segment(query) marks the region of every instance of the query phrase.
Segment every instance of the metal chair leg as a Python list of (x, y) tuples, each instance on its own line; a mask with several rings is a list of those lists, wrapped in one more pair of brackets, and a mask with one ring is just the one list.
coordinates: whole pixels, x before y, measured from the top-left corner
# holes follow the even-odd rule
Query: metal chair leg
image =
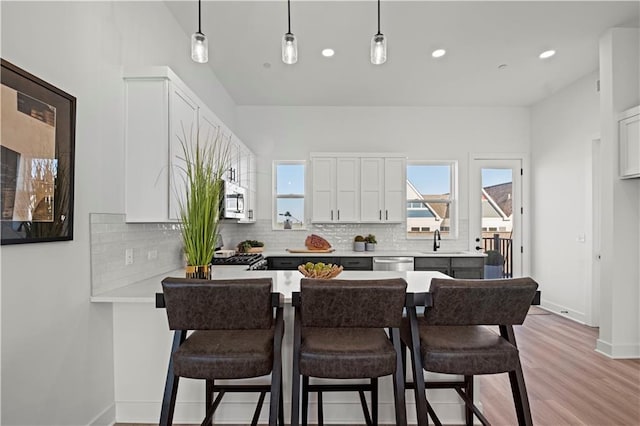
[[(464, 379), (465, 384), (464, 391), (470, 401), (473, 401), (474, 396), (473, 391), (473, 376), (465, 376)], [(465, 420), (467, 426), (473, 426), (473, 411), (470, 406), (465, 405)]]
[(309, 376), (303, 376), (302, 379), (302, 426), (308, 426), (308, 399), (309, 393), (308, 389), (309, 383)]
[(162, 405), (159, 426), (165, 426), (172, 425), (179, 379), (179, 377), (174, 375), (173, 354), (186, 339), (186, 330), (176, 330), (174, 336), (168, 368), (166, 381)]

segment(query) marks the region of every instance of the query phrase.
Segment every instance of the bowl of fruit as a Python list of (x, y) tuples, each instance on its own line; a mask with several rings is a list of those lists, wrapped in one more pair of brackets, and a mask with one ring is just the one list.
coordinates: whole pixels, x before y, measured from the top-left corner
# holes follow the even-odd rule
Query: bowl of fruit
[(308, 262), (305, 264), (299, 265), (298, 269), (304, 276), (308, 278), (325, 279), (330, 279), (335, 277), (341, 273), (344, 267), (340, 265), (330, 264), (332, 263), (327, 264), (320, 262), (316, 263)]

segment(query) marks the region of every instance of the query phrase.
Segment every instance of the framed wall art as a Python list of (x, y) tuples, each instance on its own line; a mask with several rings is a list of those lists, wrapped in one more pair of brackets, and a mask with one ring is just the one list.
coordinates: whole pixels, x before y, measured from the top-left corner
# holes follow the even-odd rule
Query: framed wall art
[(1, 59), (0, 127), (0, 236), (2, 245), (39, 242), (73, 240), (74, 155), (76, 106), (76, 98), (14, 65)]

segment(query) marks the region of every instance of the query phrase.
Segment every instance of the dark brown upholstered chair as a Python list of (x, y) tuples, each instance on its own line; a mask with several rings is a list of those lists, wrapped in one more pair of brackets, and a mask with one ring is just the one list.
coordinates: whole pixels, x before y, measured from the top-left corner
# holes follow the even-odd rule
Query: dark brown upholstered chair
[[(160, 420), (160, 425), (168, 425), (172, 423), (179, 377), (183, 377), (206, 380), (206, 414), (202, 425), (211, 424), (211, 419), (225, 392), (261, 392), (252, 422), (256, 426), (266, 393), (271, 392), (269, 425), (275, 425), (277, 417), (284, 425), (282, 394), (281, 344), (284, 330), (282, 299), (280, 293), (271, 293), (272, 283), (271, 278), (238, 280), (203, 280), (176, 278), (167, 278), (162, 281), (164, 300), (170, 329), (175, 331), (168, 370)], [(215, 385), (215, 379), (236, 379), (262, 376), (272, 374), (270, 385)], [(217, 398), (213, 401), (214, 392), (218, 392)], [(187, 337), (187, 330), (195, 331)], [(273, 307), (276, 312), (274, 320)]]
[[(378, 377), (393, 375), (395, 399), (396, 424), (406, 426), (406, 414), (399, 328), (401, 323), (406, 293), (406, 282), (402, 279), (350, 281), (340, 280), (301, 279), (301, 292), (293, 294), (293, 303), (295, 307), (292, 397), (292, 425), (299, 425), (300, 385), (301, 375), (303, 396), (302, 409), (303, 425), (307, 425), (308, 392), (318, 392), (318, 424), (323, 424), (322, 401), (322, 392), (347, 391), (358, 391), (367, 425), (377, 424), (377, 407)], [(309, 384), (309, 377), (340, 379), (370, 378), (370, 384)], [(364, 394), (365, 390), (371, 392), (371, 415), (369, 411)], [(389, 338), (385, 332), (385, 328), (389, 328)]]
[[(437, 425), (442, 425), (426, 397), (425, 388), (454, 388), (465, 402), (465, 419), (467, 425), (473, 425), (473, 413), (485, 425), (490, 424), (473, 403), (473, 376), (508, 372), (519, 425), (533, 425), (523, 374), (513, 328), (513, 324), (522, 324), (534, 297), (538, 286), (531, 278), (475, 280), (432, 279), (429, 294), (422, 294), (427, 300), (424, 318), (417, 319), (415, 304), (410, 303), (410, 296), (407, 304), (408, 318), (403, 321), (402, 331), (403, 353), (405, 345), (410, 347), (413, 366), (413, 383), (408, 383), (406, 388), (414, 388), (419, 426), (428, 424), (427, 412)], [(432, 372), (465, 376), (463, 381), (439, 382), (425, 382), (422, 369)], [(498, 325), (500, 335), (483, 325)]]

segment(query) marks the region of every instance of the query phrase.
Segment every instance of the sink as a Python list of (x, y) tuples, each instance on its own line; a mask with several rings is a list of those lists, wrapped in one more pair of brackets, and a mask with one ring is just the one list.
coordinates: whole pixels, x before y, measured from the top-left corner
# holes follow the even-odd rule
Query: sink
[(470, 254), (469, 252), (465, 251), (442, 251), (438, 250), (440, 251), (429, 251), (421, 252), (421, 253), (429, 255), (455, 255)]

